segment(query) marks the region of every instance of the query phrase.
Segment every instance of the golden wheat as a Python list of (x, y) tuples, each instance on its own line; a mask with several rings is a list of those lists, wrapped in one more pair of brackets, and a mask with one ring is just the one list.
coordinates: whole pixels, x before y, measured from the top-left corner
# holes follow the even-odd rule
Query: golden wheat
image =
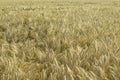
[(0, 59), (0, 80), (120, 80), (120, 73), (119, 75), (120, 69), (120, 4), (119, 0), (110, 1), (106, 0), (105, 1), (101, 0), (96, 0), (92, 1), (88, 0), (84, 1), (83, 0), (79, 1), (78, 0), (74, 1), (53, 1), (55, 0), (49, 1), (42, 1), (38, 0), (30, 1), (27, 0), (23, 1), (13, 1), (9, 0), (7, 1), (0, 1)]

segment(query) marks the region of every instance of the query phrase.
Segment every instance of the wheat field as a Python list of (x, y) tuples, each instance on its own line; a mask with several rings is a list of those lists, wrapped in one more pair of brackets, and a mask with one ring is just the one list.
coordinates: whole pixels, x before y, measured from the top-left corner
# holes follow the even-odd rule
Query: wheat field
[(120, 80), (120, 1), (118, 0), (60, 0), (12, 0), (0, 0), (0, 80)]

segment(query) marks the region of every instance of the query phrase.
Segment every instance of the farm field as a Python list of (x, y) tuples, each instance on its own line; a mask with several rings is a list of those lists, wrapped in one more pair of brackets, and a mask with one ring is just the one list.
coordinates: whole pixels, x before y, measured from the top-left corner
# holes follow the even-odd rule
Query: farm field
[(120, 80), (120, 22), (120, 1), (118, 0), (60, 0), (12, 0), (3, 0), (5, 1), (0, 0), (0, 80)]

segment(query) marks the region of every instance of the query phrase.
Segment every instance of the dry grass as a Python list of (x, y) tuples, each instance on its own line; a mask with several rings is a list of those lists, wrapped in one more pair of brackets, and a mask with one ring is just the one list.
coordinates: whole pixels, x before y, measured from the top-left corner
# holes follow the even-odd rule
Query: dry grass
[(76, 1), (78, 2), (63, 1), (59, 2), (55, 1), (32, 1), (27, 2), (1, 2), (0, 11), (0, 80), (120, 80), (120, 73), (119, 75), (120, 69), (120, 1), (106, 2), (99, 2), (101, 3), (93, 2), (82, 2)]

